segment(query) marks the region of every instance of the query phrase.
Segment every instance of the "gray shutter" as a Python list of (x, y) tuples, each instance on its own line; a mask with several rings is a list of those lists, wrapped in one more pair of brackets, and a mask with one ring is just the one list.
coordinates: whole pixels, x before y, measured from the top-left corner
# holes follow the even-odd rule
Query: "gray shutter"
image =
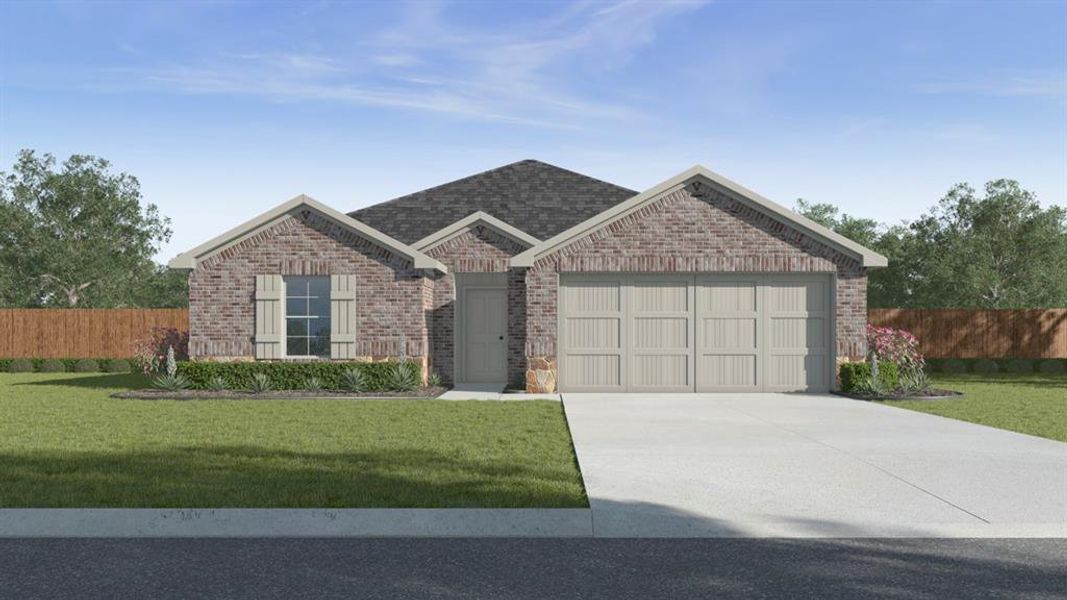
[(356, 359), (356, 304), (355, 300), (356, 286), (356, 275), (348, 274), (331, 275), (330, 299), (331, 313), (331, 326), (330, 343), (332, 359)]
[(255, 302), (255, 358), (260, 359), (279, 359), (283, 357), (283, 280), (281, 275), (256, 275)]

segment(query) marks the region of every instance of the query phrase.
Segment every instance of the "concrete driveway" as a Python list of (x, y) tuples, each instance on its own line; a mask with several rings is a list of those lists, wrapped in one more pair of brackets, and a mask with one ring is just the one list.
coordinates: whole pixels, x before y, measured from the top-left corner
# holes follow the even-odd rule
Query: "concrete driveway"
[(593, 512), (594, 535), (605, 537), (745, 536), (830, 537), (907, 536), (920, 537), (1067, 537), (1067, 444), (905, 410), (829, 395), (775, 394), (564, 394), (563, 401)]

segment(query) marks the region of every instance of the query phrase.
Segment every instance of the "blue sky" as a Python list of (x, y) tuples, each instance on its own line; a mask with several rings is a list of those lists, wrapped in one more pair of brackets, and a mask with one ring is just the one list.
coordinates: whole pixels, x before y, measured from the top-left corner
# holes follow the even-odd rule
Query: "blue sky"
[(1064, 204), (1067, 191), (1067, 3), (1060, 2), (712, 3), (666, 2), (177, 3), (1, 3), (0, 11), (0, 166), (9, 168), (18, 149), (101, 155), (140, 179), (145, 197), (173, 219), (174, 239), (159, 254), (164, 260), (301, 192), (347, 211), (523, 158), (535, 158), (641, 190), (698, 162), (791, 207), (797, 197), (835, 203), (851, 214), (892, 222), (915, 218), (957, 181), (979, 185), (1000, 176), (1018, 179), (1045, 204)]

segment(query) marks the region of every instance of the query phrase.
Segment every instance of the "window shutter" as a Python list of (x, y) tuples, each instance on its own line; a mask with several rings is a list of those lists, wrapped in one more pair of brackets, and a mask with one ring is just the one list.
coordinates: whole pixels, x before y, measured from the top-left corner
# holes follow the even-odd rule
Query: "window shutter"
[(260, 359), (279, 359), (283, 357), (283, 280), (281, 275), (256, 275), (255, 302), (255, 358)]
[(331, 322), (330, 343), (332, 359), (356, 359), (356, 312), (355, 299), (356, 275), (348, 274), (331, 275), (330, 301), (331, 309)]

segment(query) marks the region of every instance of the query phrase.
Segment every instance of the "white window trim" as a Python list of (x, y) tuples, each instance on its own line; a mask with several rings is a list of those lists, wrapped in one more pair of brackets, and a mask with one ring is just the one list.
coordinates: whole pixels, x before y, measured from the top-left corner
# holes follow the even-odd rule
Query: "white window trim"
[(288, 354), (288, 324), (287, 303), (288, 299), (287, 288), (288, 285), (287, 278), (292, 277), (324, 277), (329, 283), (329, 275), (324, 276), (306, 275), (282, 275), (281, 298), (281, 313), (282, 317), (281, 338), (281, 355), (283, 360), (306, 361), (330, 361), (329, 351), (331, 334), (327, 334), (327, 356), (309, 355), (292, 355)]

